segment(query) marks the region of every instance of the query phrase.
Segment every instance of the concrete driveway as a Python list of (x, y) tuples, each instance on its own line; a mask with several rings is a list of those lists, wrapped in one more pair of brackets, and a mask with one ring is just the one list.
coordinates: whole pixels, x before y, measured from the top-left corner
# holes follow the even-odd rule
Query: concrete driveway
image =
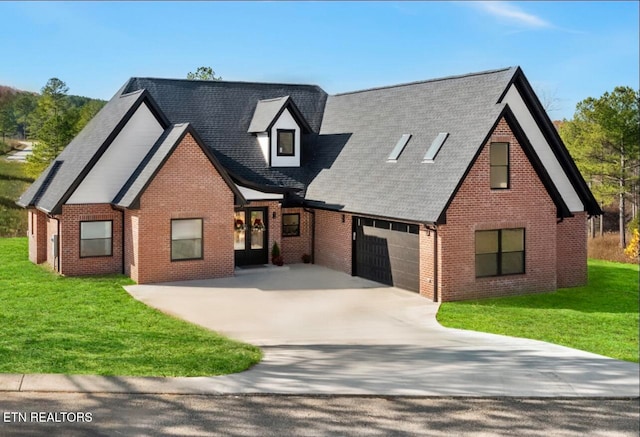
[(413, 293), (312, 265), (293, 265), (289, 267), (248, 270), (231, 278), (125, 287), (136, 299), (165, 312), (237, 339), (261, 346), (265, 354), (263, 362), (246, 372), (220, 377), (185, 379), (182, 384), (218, 393), (370, 394), (389, 395), (593, 397), (636, 397), (640, 394), (638, 365), (543, 342), (444, 328), (435, 321), (438, 305)]

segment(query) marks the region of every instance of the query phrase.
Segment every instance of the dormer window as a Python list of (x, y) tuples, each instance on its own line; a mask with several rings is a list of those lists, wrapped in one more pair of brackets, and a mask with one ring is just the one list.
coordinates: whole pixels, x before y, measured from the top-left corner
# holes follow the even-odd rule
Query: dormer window
[(263, 154), (266, 163), (271, 167), (300, 167), (302, 160), (302, 136), (306, 133), (310, 133), (311, 129), (293, 101), (289, 96), (258, 100), (248, 132), (256, 135), (257, 142)]
[(277, 156), (295, 156), (295, 135), (296, 131), (293, 129), (277, 129)]

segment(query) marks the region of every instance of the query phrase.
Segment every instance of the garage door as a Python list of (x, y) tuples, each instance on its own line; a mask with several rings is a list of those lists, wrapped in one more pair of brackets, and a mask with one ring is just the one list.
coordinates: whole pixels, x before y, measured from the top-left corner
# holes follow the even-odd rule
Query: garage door
[(397, 287), (414, 291), (419, 291), (419, 229), (418, 225), (359, 217), (354, 217), (353, 222), (355, 237), (353, 248), (354, 252), (354, 275)]

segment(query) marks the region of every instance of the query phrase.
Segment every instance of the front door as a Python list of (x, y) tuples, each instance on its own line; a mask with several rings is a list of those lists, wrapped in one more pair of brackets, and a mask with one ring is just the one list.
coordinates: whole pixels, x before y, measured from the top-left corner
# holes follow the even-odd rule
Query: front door
[(268, 264), (267, 213), (267, 208), (254, 208), (250, 207), (236, 210), (234, 218), (234, 238), (235, 260), (236, 266), (263, 264)]

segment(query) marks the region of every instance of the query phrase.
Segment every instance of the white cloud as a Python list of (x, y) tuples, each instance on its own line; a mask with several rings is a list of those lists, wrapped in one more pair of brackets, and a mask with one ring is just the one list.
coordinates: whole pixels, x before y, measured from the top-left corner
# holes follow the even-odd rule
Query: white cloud
[(547, 28), (552, 27), (552, 24), (545, 20), (535, 15), (525, 12), (516, 6), (506, 1), (480, 1), (471, 3), (486, 12), (499, 18), (504, 19), (513, 24), (522, 25), (533, 28)]

